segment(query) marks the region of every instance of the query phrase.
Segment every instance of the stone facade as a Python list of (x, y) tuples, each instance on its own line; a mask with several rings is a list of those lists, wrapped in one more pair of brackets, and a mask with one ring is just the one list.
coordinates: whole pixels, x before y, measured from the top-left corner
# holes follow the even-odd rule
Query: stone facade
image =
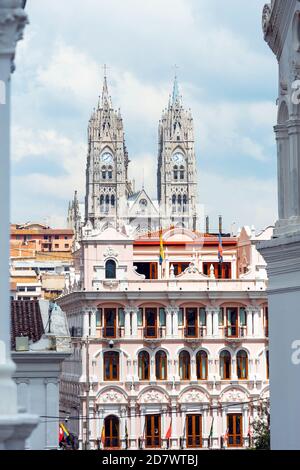
[[(78, 435), (82, 447), (86, 446), (87, 436), (85, 416), (89, 416), (89, 444), (92, 449), (105, 446), (137, 449), (142, 447), (175, 448), (197, 447), (208, 448), (249, 446), (249, 425), (257, 415), (258, 406), (268, 397), (268, 321), (265, 263), (254, 247), (258, 240), (269, 239), (272, 233), (271, 227), (258, 236), (248, 226), (240, 231), (238, 237), (223, 237), (223, 268), (218, 272), (218, 237), (179, 228), (163, 230), (164, 261), (159, 265), (160, 238), (158, 233), (133, 239), (111, 227), (103, 231), (94, 229), (83, 237), (80, 248), (75, 254), (75, 273), (59, 303), (67, 315), (73, 338), (73, 355), (64, 362), (61, 389), (61, 409), (70, 415), (71, 431)], [(199, 430), (198, 434), (189, 435), (195, 422)], [(157, 265), (157, 269), (146, 270), (147, 263)], [(105, 429), (105, 442), (101, 443), (103, 425)], [(87, 394), (89, 406), (86, 410)], [(171, 435), (167, 434), (171, 425)]]

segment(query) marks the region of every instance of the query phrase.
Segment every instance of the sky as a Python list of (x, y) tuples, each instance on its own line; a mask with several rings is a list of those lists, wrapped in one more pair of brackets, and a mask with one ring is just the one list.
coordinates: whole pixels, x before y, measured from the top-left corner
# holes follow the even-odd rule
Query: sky
[(254, 225), (258, 231), (275, 222), (277, 210), (276, 170), (276, 149), (273, 127), (276, 121), (277, 65), (275, 57), (262, 38), (261, 13), (265, 0), (145, 0), (75, 0), (63, 2), (59, 0), (28, 0), (27, 7), (30, 23), (25, 29), (24, 40), (17, 44), (16, 70), (12, 78), (12, 222), (38, 221), (58, 227), (65, 227), (68, 203), (77, 188), (80, 200), (84, 199), (88, 120), (102, 90), (103, 64), (107, 64), (108, 85), (114, 107), (121, 110), (125, 128), (125, 137), (130, 159), (129, 176), (140, 187), (145, 173), (145, 190), (156, 199), (157, 136), (158, 122), (171, 94), (176, 63), (180, 90), (184, 106), (191, 109), (194, 118), (199, 200), (203, 207), (203, 213), (209, 215), (212, 227), (217, 227), (218, 214), (222, 214), (225, 228)]

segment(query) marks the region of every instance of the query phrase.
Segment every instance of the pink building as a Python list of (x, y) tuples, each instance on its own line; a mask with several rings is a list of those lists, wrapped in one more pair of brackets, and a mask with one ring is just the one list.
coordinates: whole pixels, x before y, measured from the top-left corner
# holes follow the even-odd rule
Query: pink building
[(160, 244), (159, 233), (141, 235), (134, 239), (112, 227), (103, 230), (83, 227), (81, 244), (75, 255), (75, 273), (71, 273), (64, 295), (60, 297), (59, 304), (67, 315), (73, 342), (73, 356), (65, 361), (61, 385), (61, 411), (70, 416), (69, 428), (79, 436), (82, 447), (99, 448), (195, 448), (248, 447), (251, 424), (257, 413), (256, 407), (268, 396), (268, 316), (265, 263), (255, 248), (256, 241), (271, 238), (272, 227), (257, 236), (254, 230), (244, 227), (236, 236), (222, 235), (223, 263), (218, 262), (218, 236), (211, 234), (203, 234), (184, 228), (171, 228), (162, 232), (164, 260), (159, 264)]

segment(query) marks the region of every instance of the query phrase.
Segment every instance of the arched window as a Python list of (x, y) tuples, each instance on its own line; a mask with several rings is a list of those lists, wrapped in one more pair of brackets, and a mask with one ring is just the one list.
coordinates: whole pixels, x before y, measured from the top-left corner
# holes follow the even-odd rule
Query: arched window
[(167, 378), (167, 356), (165, 352), (163, 351), (158, 351), (155, 356), (156, 372), (156, 379), (159, 380), (166, 380)]
[(113, 175), (112, 171), (112, 167), (110, 165), (108, 168), (108, 179), (112, 179), (112, 173)]
[(104, 448), (109, 449), (115, 449), (120, 447), (120, 443), (119, 422), (119, 418), (111, 415), (111, 416), (106, 417), (104, 421), (104, 437), (105, 435), (104, 444)]
[(115, 207), (115, 197), (113, 194), (111, 197), (111, 206), (114, 207)]
[(177, 195), (173, 194), (172, 199), (172, 211), (173, 213), (176, 212), (176, 196)]
[(109, 206), (110, 202), (110, 196), (107, 194), (105, 198), (106, 207), (107, 206)]
[(184, 166), (180, 166), (180, 180), (184, 180), (184, 172), (185, 174), (184, 170)]
[(146, 351), (141, 351), (138, 356), (138, 363), (139, 379), (142, 380), (149, 380), (150, 378), (150, 357), (148, 352)]
[(104, 208), (104, 197), (103, 193), (100, 197), (100, 211), (103, 212)]
[(196, 363), (197, 379), (200, 380), (207, 380), (208, 374), (208, 360), (207, 353), (204, 351), (199, 351), (196, 356)]
[(105, 275), (106, 279), (116, 279), (116, 262), (113, 260), (107, 260), (106, 264), (105, 265)]
[(238, 352), (236, 357), (237, 365), (237, 373), (238, 379), (245, 379), (245, 381), (248, 377), (248, 356), (246, 351), (242, 350)]
[(173, 168), (173, 176), (174, 180), (178, 180), (178, 168), (176, 164)]
[(179, 375), (181, 380), (190, 380), (190, 355), (188, 351), (182, 351), (179, 356)]
[(102, 179), (106, 179), (106, 168), (104, 165), (101, 169)]
[(182, 198), (180, 194), (178, 196), (178, 206), (181, 206), (182, 200)]
[(220, 373), (221, 379), (226, 380), (231, 378), (231, 354), (227, 351), (222, 351), (220, 355)]
[(103, 369), (104, 371), (104, 381), (115, 381), (119, 380), (119, 353), (114, 351), (109, 351), (104, 353), (103, 357), (104, 365)]

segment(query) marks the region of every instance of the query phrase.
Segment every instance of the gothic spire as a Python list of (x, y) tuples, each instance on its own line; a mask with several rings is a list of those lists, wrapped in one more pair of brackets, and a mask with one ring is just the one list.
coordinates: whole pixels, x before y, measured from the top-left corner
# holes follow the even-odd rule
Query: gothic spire
[(107, 109), (113, 108), (112, 107), (111, 98), (108, 91), (107, 76), (107, 67), (105, 63), (104, 68), (104, 78), (103, 82), (102, 99), (101, 97), (102, 104), (102, 108)]
[(180, 104), (180, 101), (181, 97), (179, 93), (179, 89), (178, 82), (177, 73), (175, 73), (173, 85), (172, 98), (172, 106), (177, 105), (175, 104)]

